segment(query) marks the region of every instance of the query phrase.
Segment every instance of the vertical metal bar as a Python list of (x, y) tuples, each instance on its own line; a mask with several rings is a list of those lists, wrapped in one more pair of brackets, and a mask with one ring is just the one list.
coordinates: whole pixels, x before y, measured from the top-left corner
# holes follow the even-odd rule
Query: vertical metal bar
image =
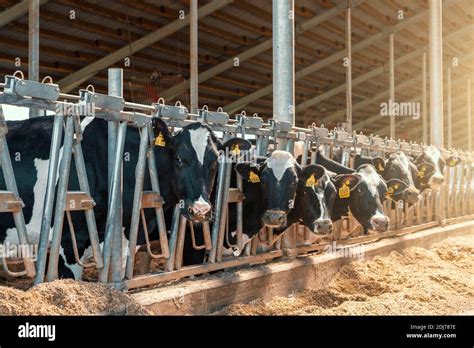
[(143, 127), (139, 130), (140, 134), (140, 142), (138, 159), (135, 172), (135, 178), (134, 195), (132, 207), (132, 215), (130, 227), (129, 242), (129, 253), (126, 266), (126, 279), (133, 279), (133, 275), (135, 260), (135, 256), (140, 218), (140, 214), (143, 192), (143, 188), (146, 165), (146, 155), (148, 144), (148, 131), (147, 127)]
[(190, 0), (190, 99), (191, 113), (197, 113), (198, 107), (198, 0)]
[[(3, 172), (3, 174), (7, 191), (11, 191), (17, 197), (19, 197), (18, 189), (15, 178), (8, 147), (4, 132), (0, 136), (0, 167)], [(12, 213), (20, 245), (25, 246), (29, 245), (27, 230), (22, 209)], [(26, 274), (29, 278), (35, 276), (35, 268), (33, 260), (27, 255), (23, 255), (23, 261), (25, 268)], [(0, 104), (0, 123), (5, 122), (2, 106)]]
[(472, 143), (472, 136), (473, 138), (472, 129), (472, 117), (473, 119), (472, 110), (472, 106), (471, 101), (472, 103), (471, 88), (471, 80), (472, 79), (468, 78), (467, 83), (467, 122), (468, 142), (468, 150), (471, 151), (473, 150)]
[[(101, 252), (100, 247), (100, 243), (98, 235), (96, 223), (95, 216), (93, 209), (84, 210), (93, 256), (96, 263), (96, 268), (100, 270), (103, 266), (103, 261)], [(87, 175), (82, 149), (80, 142), (75, 142), (73, 145), (73, 152), (80, 189), (80, 190), (84, 192), (89, 196), (91, 195), (90, 190), (89, 184), (87, 179)]]
[[(295, 114), (295, 92), (294, 88), (295, 84), (294, 67), (294, 0), (272, 0), (273, 50), (273, 112), (275, 120), (289, 122), (294, 126)], [(278, 149), (284, 150), (286, 145), (285, 141), (282, 138), (278, 143)]]
[(59, 158), (63, 128), (63, 115), (56, 115), (54, 118), (53, 130), (50, 150), (46, 191), (44, 201), (39, 242), (36, 269), (36, 276), (34, 280), (34, 284), (38, 284), (44, 281), (49, 243), (49, 238), (51, 227), (52, 215), (54, 206), (55, 190), (58, 172)]
[(177, 237), (176, 249), (175, 254), (175, 266), (176, 270), (178, 270), (182, 267), (183, 255), (184, 244), (187, 222), (186, 218), (182, 215), (180, 215), (178, 232)]
[[(28, 0), (28, 24), (29, 28), (28, 33), (28, 80), (39, 81), (39, 26), (40, 16), (39, 6), (40, 8), (39, 0)], [(32, 118), (39, 116), (39, 110), (35, 109), (29, 109), (29, 117)]]
[(452, 110), (451, 89), (451, 69), (452, 68), (448, 67), (447, 72), (447, 87), (448, 91), (447, 98), (447, 127), (448, 145), (447, 143), (448, 148), (452, 148)]
[(303, 144), (303, 151), (301, 164), (302, 166), (306, 166), (308, 161), (308, 147), (309, 142), (305, 140)]
[(442, 60), (441, 53), (442, 39), (440, 33), (442, 30), (442, 23), (440, 15), (441, 0), (429, 0), (430, 25), (429, 38), (430, 66), (430, 124), (431, 144), (441, 147), (443, 146), (443, 125), (442, 100)]
[(219, 163), (217, 183), (218, 183), (216, 196), (216, 200), (215, 209), (216, 209), (215, 222), (212, 227), (212, 232), (211, 236), (212, 240), (212, 248), (209, 254), (209, 262), (214, 263), (216, 259), (216, 255), (218, 243), (218, 238), (220, 226), (220, 222), (222, 218), (222, 210), (223, 194), (225, 182), (226, 170), (226, 160), (223, 155)]
[(171, 227), (169, 243), (169, 250), (170, 254), (166, 265), (166, 271), (173, 271), (175, 262), (176, 248), (177, 238), (179, 225), (180, 223), (180, 215), (181, 217), (179, 204), (178, 204), (174, 206), (173, 217)]
[[(120, 171), (118, 184), (115, 187), (116, 193), (119, 197), (115, 204), (117, 205), (114, 217), (114, 236), (120, 236), (120, 238), (113, 237), (113, 244), (111, 247), (111, 256), (109, 273), (111, 282), (117, 284), (121, 283), (122, 273), (122, 268), (124, 260), (122, 260), (122, 244), (123, 240), (122, 235), (122, 204), (123, 168), (121, 163), (120, 165)], [(118, 134), (119, 122), (108, 122), (108, 171), (109, 195), (111, 196), (114, 163), (117, 149)], [(123, 95), (123, 70), (119, 68), (108, 69), (108, 95), (122, 97)], [(123, 150), (120, 156), (123, 156)]]
[(423, 52), (422, 61), (422, 117), (423, 139), (423, 143), (427, 144), (428, 142), (428, 133), (429, 135), (428, 126), (428, 121), (427, 98), (427, 57), (426, 52)]
[[(99, 280), (104, 283), (108, 282), (111, 261), (112, 249), (115, 245), (113, 244), (116, 237), (122, 239), (122, 230), (116, 227), (118, 223), (121, 228), (121, 222), (117, 221), (117, 212), (121, 207), (120, 200), (121, 202), (121, 188), (120, 190), (123, 155), (126, 134), (127, 126), (127, 122), (125, 121), (120, 123), (117, 138), (117, 145), (113, 169), (112, 182), (108, 204), (109, 208), (107, 218), (106, 231), (103, 252), (104, 266), (99, 276)], [(122, 263), (120, 264), (119, 266), (121, 274)]]
[(352, 0), (347, 0), (346, 21), (346, 53), (347, 57), (346, 76), (346, 117), (347, 127), (348, 132), (352, 132), (352, 62), (351, 43), (352, 39), (351, 34), (352, 34), (351, 27), (351, 4)]
[[(394, 34), (390, 32), (389, 37), (389, 96), (390, 100), (389, 101), (389, 105), (395, 102), (395, 83), (394, 74), (395, 76), (394, 69)], [(394, 140), (396, 135), (395, 132), (395, 116), (390, 111), (390, 138)]]
[(225, 178), (223, 187), (221, 207), (221, 215), (220, 220), (216, 220), (216, 222), (219, 221), (219, 230), (217, 244), (217, 261), (220, 262), (222, 261), (222, 253), (224, 238), (226, 231), (226, 224), (228, 212), (228, 200), (231, 177), (232, 161), (225, 159), (222, 160), (225, 162)]
[(56, 204), (54, 215), (54, 220), (52, 237), (49, 257), (48, 268), (46, 277), (48, 281), (51, 281), (58, 278), (58, 263), (61, 241), (64, 218), (64, 213), (66, 206), (66, 201), (69, 179), (71, 160), (72, 162), (72, 149), (74, 133), (74, 120), (72, 116), (68, 116), (66, 119), (66, 123), (62, 157), (59, 172), (59, 178), (57, 191)]
[[(239, 248), (239, 252), (242, 251), (243, 245), (243, 202), (238, 202), (236, 205), (236, 215), (237, 213), (236, 222), (236, 237), (237, 247)], [(236, 177), (237, 187), (239, 191), (243, 192), (243, 180), (240, 174), (236, 173)]]
[[(157, 193), (161, 195), (160, 187), (159, 182), (154, 150), (153, 139), (154, 136), (152, 127), (150, 125), (146, 127), (148, 132), (149, 146), (147, 152), (147, 158), (149, 171), (152, 190)], [(158, 227), (160, 242), (163, 258), (169, 258), (169, 249), (167, 231), (164, 215), (162, 206), (159, 208), (155, 209)]]

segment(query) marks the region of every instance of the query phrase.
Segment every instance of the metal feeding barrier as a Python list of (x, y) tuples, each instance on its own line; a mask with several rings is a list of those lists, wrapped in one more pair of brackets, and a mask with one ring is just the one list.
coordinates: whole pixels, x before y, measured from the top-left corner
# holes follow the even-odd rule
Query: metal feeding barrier
[[(390, 217), (391, 225), (388, 232), (360, 236), (360, 226), (350, 214), (337, 224), (333, 234), (308, 245), (311, 232), (298, 224), (289, 227), (279, 238), (275, 238), (271, 229), (263, 230), (244, 246), (243, 235), (243, 205), (244, 199), (242, 177), (232, 170), (234, 162), (243, 160), (243, 156), (226, 154), (218, 164), (214, 205), (215, 217), (213, 224), (206, 222), (200, 226), (203, 243), (198, 245), (195, 230), (197, 226), (187, 220), (180, 212), (179, 204), (175, 206), (170, 226), (166, 226), (154, 149), (161, 140), (153, 134), (152, 118), (160, 118), (171, 128), (181, 128), (196, 122), (206, 123), (224, 142), (236, 137), (255, 141), (254, 150), (257, 156), (265, 156), (275, 148), (293, 152), (296, 142), (302, 143), (303, 149), (301, 165), (315, 164), (317, 151), (347, 166), (354, 167), (353, 154), (384, 156), (401, 151), (414, 156), (420, 155), (426, 146), (383, 138), (318, 127), (314, 124), (307, 128), (292, 127), (290, 123), (273, 120), (266, 122), (256, 115), (248, 116), (243, 112), (232, 118), (221, 109), (211, 112), (206, 106), (193, 115), (182, 104), (166, 105), (161, 98), (157, 104), (145, 105), (127, 102), (120, 96), (95, 93), (91, 88), (81, 90), (79, 96), (61, 94), (57, 85), (30, 81), (14, 76), (7, 76), (0, 97), (0, 103), (50, 111), (54, 112), (47, 184), (36, 269), (36, 283), (56, 278), (65, 215), (71, 235), (76, 261), (83, 267), (97, 267), (100, 281), (124, 289), (136, 288), (233, 267), (258, 263), (284, 256), (295, 257), (303, 253), (322, 251), (325, 245), (335, 240), (342, 246), (402, 233), (408, 233), (434, 226), (472, 218), (474, 213), (473, 170), (473, 154), (468, 152), (440, 149), (444, 157), (455, 154), (461, 160), (459, 165), (448, 164), (445, 170), (445, 182), (440, 191), (425, 190), (419, 202), (411, 205), (388, 198), (384, 203), (385, 213)], [(97, 231), (93, 199), (90, 192), (81, 144), (82, 136), (81, 121), (86, 112), (68, 113), (68, 109), (93, 110), (94, 116), (106, 120), (115, 131), (108, 133), (109, 150), (109, 190), (107, 220), (104, 231)], [(125, 139), (129, 126), (138, 129), (140, 139), (136, 166), (128, 249), (125, 272), (122, 268), (122, 169)], [(1, 168), (5, 179), (7, 191), (0, 191), (0, 213), (13, 213), (20, 243), (29, 244), (22, 211), (23, 204), (17, 188), (5, 136), (8, 128), (0, 112), (0, 148)], [(80, 259), (75, 240), (74, 213), (84, 212), (95, 261), (89, 263)], [(140, 223), (144, 234), (147, 259), (164, 259), (159, 272), (136, 275), (134, 271)], [(190, 238), (194, 249), (205, 250), (207, 257), (201, 265), (183, 266), (183, 249), (186, 238)], [(159, 237), (160, 253), (153, 252), (145, 210), (153, 210)], [(70, 192), (68, 188), (72, 158), (78, 175), (80, 191)], [(232, 204), (235, 204), (236, 226), (235, 243), (230, 243), (228, 226)], [(33, 259), (24, 258), (25, 271), (10, 274), (34, 276)], [(144, 181), (147, 170), (151, 181), (151, 191), (144, 191)], [(224, 254), (224, 242), (237, 251), (232, 255)], [(104, 234), (104, 245), (101, 251), (99, 236)], [(74, 102), (59, 101), (60, 97)], [(2, 257), (3, 263), (7, 268), (6, 258)]]

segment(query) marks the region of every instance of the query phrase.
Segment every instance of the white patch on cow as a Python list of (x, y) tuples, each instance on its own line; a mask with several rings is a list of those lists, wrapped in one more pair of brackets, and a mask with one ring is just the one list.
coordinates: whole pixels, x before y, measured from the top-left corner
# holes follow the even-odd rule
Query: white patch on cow
[(372, 166), (365, 166), (361, 168), (360, 168), (357, 172), (361, 174), (362, 180), (364, 180), (365, 181), (372, 196), (372, 197), (376, 197), (377, 193), (377, 189), (380, 184), (381, 184), (382, 180), (378, 173), (375, 170)]
[[(320, 192), (316, 193), (317, 197), (320, 207), (320, 218), (319, 216), (318, 220), (323, 219), (324, 213), (324, 192)], [(315, 230), (314, 232), (316, 232)]]
[(293, 156), (289, 152), (277, 150), (272, 153), (271, 157), (267, 159), (267, 167), (271, 169), (274, 175), (279, 182), (281, 180), (285, 172), (289, 168), (293, 168), (296, 162)]
[[(67, 263), (66, 257), (64, 253), (64, 250), (61, 246), (59, 254), (63, 259), (65, 267), (66, 267), (73, 273), (75, 281), (76, 280), (81, 280), (82, 278), (83, 271), (83, 267), (76, 263), (71, 264)], [(85, 253), (84, 254), (81, 258), (81, 261), (85, 260)], [(85, 252), (87, 252), (87, 250), (91, 247), (87, 248)]]
[[(39, 242), (39, 237), (41, 228), (41, 224), (44, 201), (44, 199), (46, 192), (46, 186), (48, 175), (49, 160), (34, 159), (34, 163), (37, 173), (37, 179), (33, 189), (34, 198), (31, 219), (26, 222), (26, 227), (29, 243), (36, 244)], [(16, 228), (15, 227), (7, 229), (5, 242), (9, 242), (11, 244), (19, 244), (19, 242)]]
[(95, 118), (94, 116), (86, 116), (81, 122), (81, 129), (83, 133), (86, 128)]
[[(222, 252), (223, 256), (232, 256), (232, 255), (236, 257), (240, 256), (241, 254), (245, 249), (245, 247), (252, 239), (248, 237), (244, 232), (242, 235), (242, 246), (240, 249), (237, 247), (231, 247), (227, 248), (223, 247), (223, 251)], [(238, 232), (234, 231), (230, 233), (234, 238)]]
[(205, 152), (207, 145), (207, 140), (209, 136), (209, 130), (203, 127), (199, 128), (194, 130), (189, 130), (191, 144), (196, 153), (198, 160), (201, 165), (203, 165)]

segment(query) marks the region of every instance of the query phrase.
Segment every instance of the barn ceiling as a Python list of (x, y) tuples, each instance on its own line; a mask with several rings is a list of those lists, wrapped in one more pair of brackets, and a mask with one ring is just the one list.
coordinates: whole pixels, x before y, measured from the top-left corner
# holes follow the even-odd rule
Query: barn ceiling
[[(428, 48), (428, 0), (378, 0), (374, 1), (362, 1), (352, 10), (353, 84), (353, 122), (356, 129), (368, 133), (387, 134), (388, 119), (379, 116), (381, 102), (388, 99), (388, 33), (395, 29), (395, 69), (396, 101), (420, 101), (422, 92), (421, 72), (423, 51)], [(51, 75), (55, 81), (66, 82), (65, 78), (116, 51), (125, 47), (132, 49), (133, 42), (179, 19), (181, 11), (188, 12), (189, 1), (117, 0), (74, 1), (70, 0), (45, 1), (40, 10), (40, 76)], [(223, 62), (239, 58), (239, 62), (217, 74), (210, 74), (199, 84), (199, 104), (214, 109), (221, 106), (233, 113), (244, 109), (249, 114), (256, 113), (265, 118), (272, 117), (272, 45), (246, 60), (244, 54), (272, 39), (271, 0), (235, 0), (199, 21), (199, 73), (208, 72)], [(342, 64), (345, 46), (345, 0), (295, 0), (296, 43), (295, 50), (297, 126), (307, 126), (314, 122), (331, 128), (345, 119), (345, 69)], [(189, 27), (185, 26), (175, 32), (111, 65), (124, 69), (124, 91), (126, 100), (148, 104), (162, 95), (171, 103), (178, 99), (188, 104), (189, 98), (186, 88), (180, 88), (189, 77)], [(473, 77), (474, 2), (470, 0), (443, 0), (444, 67), (448, 66), (456, 57), (460, 64), (452, 69), (452, 81), (454, 146), (465, 140), (467, 76)], [(28, 16), (25, 14), (0, 28), (0, 79), (18, 69), (28, 72)], [(397, 134), (402, 138), (420, 141), (420, 122), (409, 119), (397, 123)], [(70, 90), (73, 94), (90, 83), (100, 92), (107, 92), (107, 69), (102, 69)], [(331, 10), (338, 13), (312, 26), (310, 21)], [(19, 0), (0, 0), (0, 11), (18, 4)], [(200, 8), (212, 1), (199, 1)], [(22, 62), (20, 67), (14, 66), (18, 59)]]

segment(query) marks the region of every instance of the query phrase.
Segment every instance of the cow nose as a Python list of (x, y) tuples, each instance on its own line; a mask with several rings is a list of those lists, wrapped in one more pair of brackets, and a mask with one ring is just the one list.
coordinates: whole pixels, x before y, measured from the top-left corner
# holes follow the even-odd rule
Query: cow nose
[(197, 201), (192, 204), (192, 205), (189, 210), (189, 213), (194, 217), (198, 219), (203, 219), (207, 216), (211, 209), (211, 207), (209, 203), (201, 201)]
[(332, 232), (332, 228), (333, 228), (331, 220), (327, 219), (317, 219), (315, 223), (316, 225), (315, 232), (318, 233), (326, 234)]
[(262, 218), (262, 222), (266, 225), (272, 227), (278, 227), (285, 226), (286, 224), (286, 214), (284, 211), (278, 210), (267, 210), (264, 214)]
[(405, 201), (410, 204), (413, 204), (418, 202), (420, 197), (419, 192), (419, 190), (415, 188), (408, 188), (405, 192)]
[(374, 231), (384, 232), (387, 231), (389, 224), (389, 218), (383, 215), (376, 215), (372, 217), (370, 221), (372, 225)]

